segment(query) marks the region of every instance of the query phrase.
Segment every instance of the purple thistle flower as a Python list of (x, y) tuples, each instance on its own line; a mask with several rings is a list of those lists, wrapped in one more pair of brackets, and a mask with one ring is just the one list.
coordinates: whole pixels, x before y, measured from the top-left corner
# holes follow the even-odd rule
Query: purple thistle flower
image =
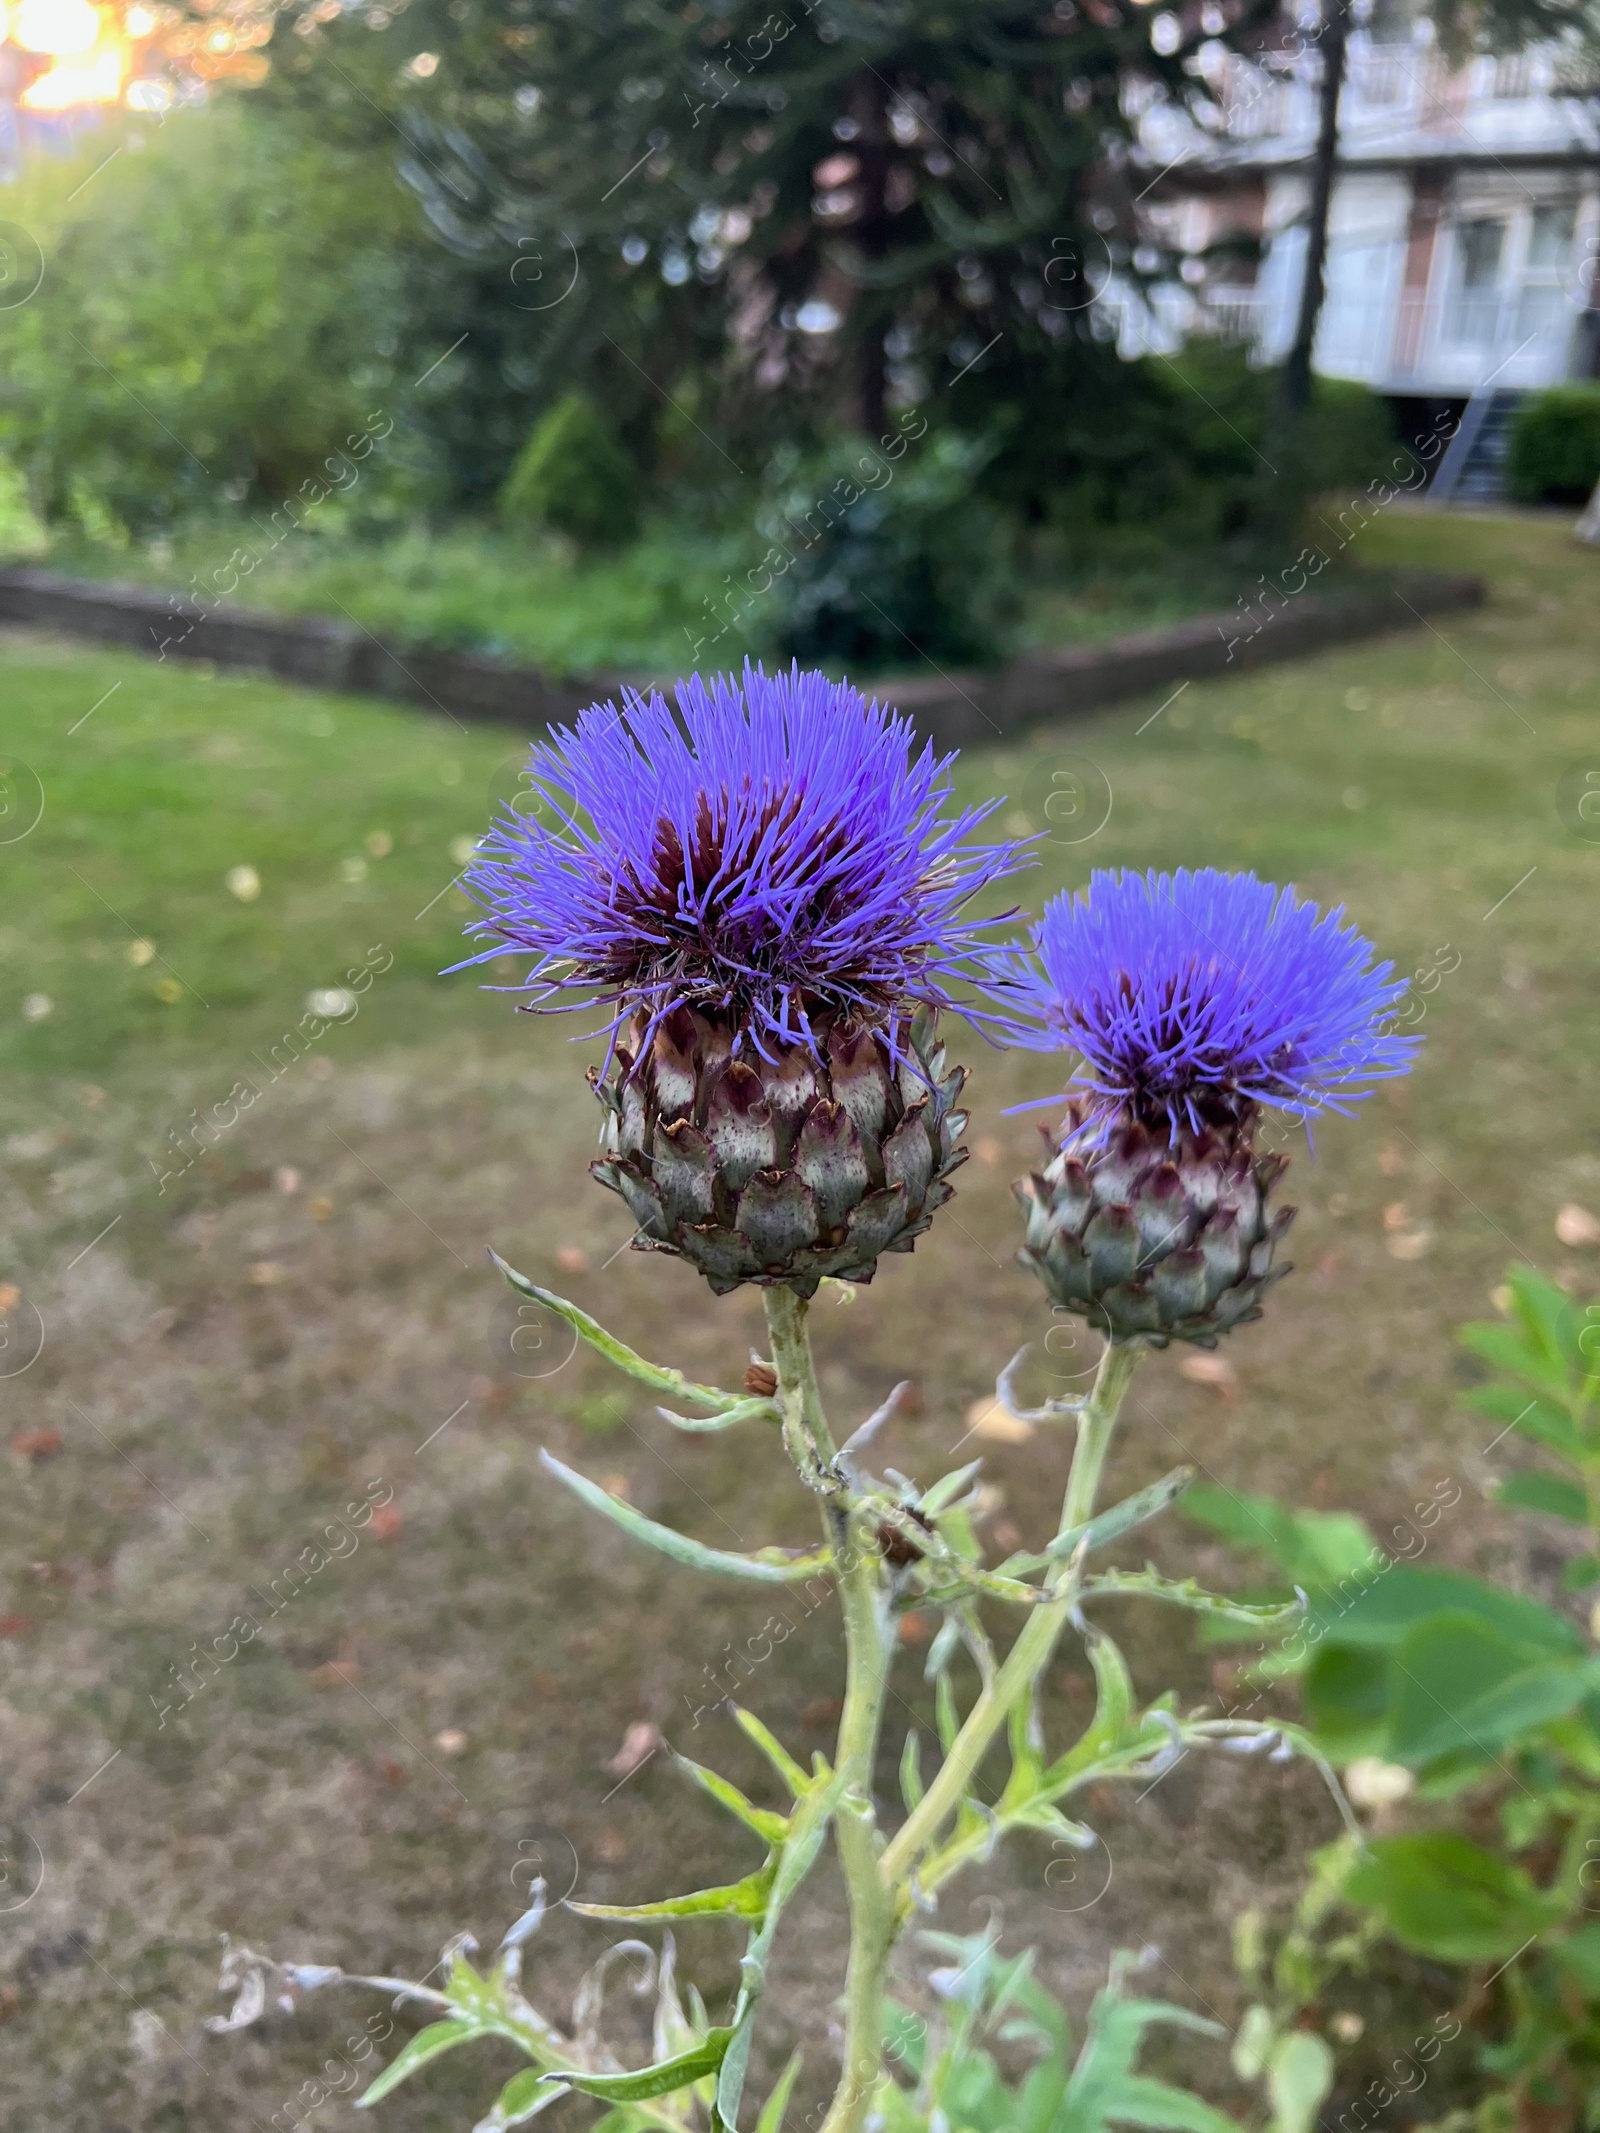
[(468, 960), (478, 964), (510, 949), (534, 959), (521, 989), (540, 1007), (608, 1006), (612, 1037), (636, 1010), (644, 1017), (636, 1058), (674, 1011), (688, 1007), (731, 1030), (735, 1057), (748, 1042), (763, 1059), (796, 1046), (819, 1058), (820, 1027), (837, 1022), (882, 1032), (898, 1056), (900, 1027), (922, 1010), (950, 1007), (956, 978), (994, 974), (983, 926), (960, 916), (973, 896), (1020, 865), (1017, 845), (973, 846), (964, 841), (995, 805), (948, 813), (950, 761), (915, 749), (911, 722), (818, 673), (768, 674), (747, 664), (743, 675), (680, 681), (676, 715), (659, 694), (591, 708), (533, 750), (529, 775), (558, 826), (505, 811), (492, 828), (464, 880), (484, 911), (469, 931), (493, 944)]
[(1122, 1114), (1173, 1141), (1206, 1128), (1246, 1125), (1256, 1106), (1273, 1106), (1305, 1120), (1325, 1110), (1344, 1112), (1379, 1080), (1408, 1072), (1420, 1040), (1383, 1029), (1406, 988), (1338, 909), (1321, 915), (1312, 903), (1254, 876), (1202, 870), (1166, 873), (1097, 872), (1086, 893), (1053, 898), (1033, 933), (1034, 960), (1013, 966), (1030, 996), (1030, 1010), (1006, 1022), (1006, 1039), (1031, 1048), (1074, 1050), (1081, 1058), (1073, 1079), (1089, 1096), (1078, 1110), (1076, 1132), (1098, 1140)]

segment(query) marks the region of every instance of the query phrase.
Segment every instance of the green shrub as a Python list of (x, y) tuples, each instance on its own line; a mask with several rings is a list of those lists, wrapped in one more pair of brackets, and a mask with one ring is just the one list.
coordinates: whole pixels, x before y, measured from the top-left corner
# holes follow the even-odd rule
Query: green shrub
[(0, 558), (9, 561), (39, 556), (48, 549), (48, 539), (32, 509), (23, 480), (9, 459), (0, 455)]
[[(404, 287), (395, 241), (411, 213), (377, 163), (324, 143), (256, 104), (220, 100), (210, 109), (180, 112), (148, 138), (130, 118), (112, 179), (89, 183), (87, 167), (40, 157), (25, 173), (12, 215), (37, 234), (50, 263), (36, 295), (4, 313), (6, 377), (0, 441), (24, 475), (46, 519), (144, 539), (193, 512), (322, 496), (315, 525), (362, 507), (408, 449), (406, 426), (396, 422), (399, 382), (384, 340)], [(98, 135), (89, 154), (103, 159), (112, 145)]]
[(1600, 383), (1576, 383), (1549, 388), (1530, 397), (1520, 408), (1512, 425), (1508, 469), (1510, 491), (1520, 502), (1584, 502), (1600, 479)]
[(585, 547), (616, 546), (631, 538), (637, 527), (636, 474), (623, 451), (587, 397), (574, 392), (561, 399), (539, 419), (515, 461), (499, 497), (502, 514), (509, 524), (550, 529), (567, 535)]
[(756, 632), (779, 657), (861, 670), (916, 667), (924, 661), (982, 664), (1000, 656), (1005, 627), (1018, 610), (1011, 532), (1003, 512), (973, 494), (988, 448), (951, 430), (927, 438), (925, 417), (907, 413), (880, 448), (861, 438), (808, 459), (781, 454), (769, 471), (768, 492), (758, 523), (772, 545), (765, 560), (773, 597), (769, 613), (749, 618)]
[(1314, 495), (1364, 485), (1380, 473), (1394, 480), (1395, 427), (1387, 404), (1365, 386), (1345, 380), (1317, 379), (1310, 415), (1287, 431), (1277, 412), (1278, 374), (1252, 365), (1245, 349), (1198, 338), (1171, 358), (1150, 356), (1131, 363), (1090, 364), (1080, 353), (1043, 366), (1038, 379), (1016, 377), (1009, 400), (990, 411), (986, 429), (996, 448), (981, 480), (984, 490), (1025, 521), (1053, 524), (1077, 556), (1102, 560), (1105, 529), (1182, 548), (1240, 539), (1277, 538), (1297, 529)]

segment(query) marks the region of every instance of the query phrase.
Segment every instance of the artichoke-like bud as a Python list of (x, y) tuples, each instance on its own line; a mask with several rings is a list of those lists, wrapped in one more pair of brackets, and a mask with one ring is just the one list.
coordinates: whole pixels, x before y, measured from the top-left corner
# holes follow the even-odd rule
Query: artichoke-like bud
[(606, 1078), (591, 1069), (591, 1080), (606, 1110), (605, 1155), (591, 1166), (594, 1176), (625, 1199), (637, 1225), (636, 1248), (668, 1251), (689, 1260), (720, 1294), (746, 1283), (789, 1286), (809, 1298), (824, 1277), (868, 1283), (884, 1251), (908, 1251), (951, 1192), (950, 1177), (966, 1156), (958, 1144), (967, 1116), (957, 1105), (966, 1074), (949, 1067), (929, 1021), (918, 1021), (898, 1062), (879, 1033), (837, 1021), (817, 1028), (817, 1051), (784, 1047), (769, 1061), (747, 1046), (735, 1057), (728, 1025), (687, 1006), (662, 1019), (647, 1042), (644, 1016), (636, 1016)]
[[(1287, 1165), (1287, 1157), (1253, 1150), (1254, 1107), (1239, 1121), (1180, 1131), (1171, 1142), (1126, 1114), (1081, 1154), (1073, 1152), (1074, 1132), (1043, 1172), (1026, 1177), (1014, 1188), (1024, 1213), (1026, 1245), (1019, 1259), (1037, 1274), (1056, 1304), (1088, 1319), (1111, 1340), (1142, 1337), (1159, 1348), (1175, 1338), (1212, 1349), (1223, 1332), (1260, 1317), (1263, 1292), (1290, 1269), (1276, 1254), (1296, 1210), (1268, 1208), (1270, 1190)], [(1083, 1113), (1074, 1108), (1068, 1129), (1082, 1127)]]

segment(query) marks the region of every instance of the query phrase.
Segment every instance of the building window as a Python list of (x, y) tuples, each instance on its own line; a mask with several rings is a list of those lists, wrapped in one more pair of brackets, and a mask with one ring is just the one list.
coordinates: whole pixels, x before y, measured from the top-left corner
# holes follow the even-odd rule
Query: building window
[(1484, 219), (1462, 223), (1455, 231), (1456, 275), (1446, 320), (1447, 339), (1459, 345), (1481, 347), (1493, 344), (1498, 320), (1498, 278), (1506, 231), (1503, 222)]
[(1536, 207), (1531, 217), (1526, 258), (1517, 308), (1514, 345), (1519, 346), (1533, 337), (1565, 333), (1572, 317), (1567, 304), (1567, 285), (1575, 228), (1575, 209), (1572, 203), (1557, 203)]

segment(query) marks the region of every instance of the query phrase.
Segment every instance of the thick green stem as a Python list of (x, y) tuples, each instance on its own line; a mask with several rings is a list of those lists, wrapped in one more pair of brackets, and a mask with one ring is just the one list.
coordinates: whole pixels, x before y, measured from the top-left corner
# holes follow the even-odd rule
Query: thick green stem
[[(844, 2062), (822, 2133), (858, 2133), (881, 2075), (885, 1983), (895, 1928), (894, 1909), (880, 1872), (881, 1845), (872, 1804), (872, 1780), (884, 1705), (892, 1644), (881, 1559), (872, 1534), (856, 1531), (836, 1494), (824, 1505), (823, 1524), (834, 1551), (847, 1649), (847, 1680), (834, 1766), (845, 1782), (834, 1824), (851, 1917)], [(806, 1305), (787, 1287), (763, 1291), (787, 1444), (807, 1485), (820, 1489), (833, 1479), (834, 1448), (821, 1405), (806, 1326)]]
[[(1049, 1582), (1058, 1596), (1034, 1609), (991, 1683), (981, 1692), (925, 1796), (886, 1848), (879, 1863), (884, 1892), (899, 1914), (906, 1885), (920, 1857), (967, 1794), (986, 1753), (1020, 1699), (1026, 1696), (1049, 1661), (1070, 1614), (1076, 1587), (1070, 1558), (1056, 1567)], [(1132, 1344), (1112, 1344), (1104, 1352), (1089, 1400), (1078, 1420), (1078, 1434), (1058, 1531), (1065, 1532), (1091, 1518), (1110, 1440), (1138, 1352)]]

